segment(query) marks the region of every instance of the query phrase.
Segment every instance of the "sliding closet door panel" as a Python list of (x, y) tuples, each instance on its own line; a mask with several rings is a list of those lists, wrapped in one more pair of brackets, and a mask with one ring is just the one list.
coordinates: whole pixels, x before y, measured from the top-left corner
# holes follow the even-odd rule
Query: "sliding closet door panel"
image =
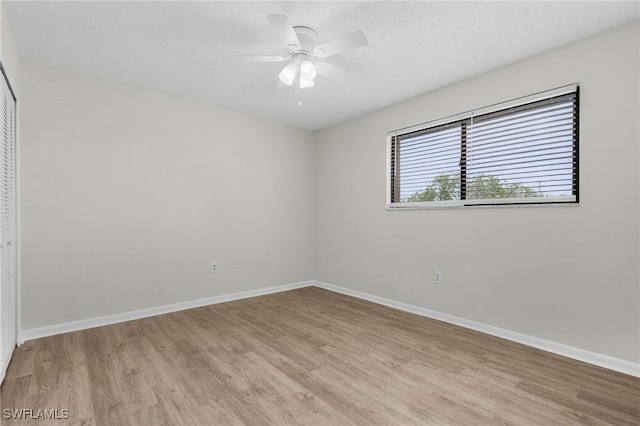
[(0, 310), (0, 377), (3, 377), (17, 341), (16, 328), (17, 320), (16, 303), (17, 293), (16, 270), (16, 246), (15, 242), (16, 230), (16, 190), (15, 186), (16, 176), (15, 151), (15, 125), (16, 103), (5, 79), (0, 76), (1, 83), (0, 92), (1, 99), (0, 124), (2, 128), (0, 135), (1, 140), (0, 159)]

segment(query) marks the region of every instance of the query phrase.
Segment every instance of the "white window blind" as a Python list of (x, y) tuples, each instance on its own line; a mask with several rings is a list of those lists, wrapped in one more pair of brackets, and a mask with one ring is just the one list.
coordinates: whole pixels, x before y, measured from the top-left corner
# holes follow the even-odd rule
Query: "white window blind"
[(573, 85), (545, 93), (458, 115), (450, 120), (443, 120), (388, 134), (389, 153), (388, 206), (393, 207), (466, 206), (484, 204), (570, 203), (578, 203), (578, 86)]

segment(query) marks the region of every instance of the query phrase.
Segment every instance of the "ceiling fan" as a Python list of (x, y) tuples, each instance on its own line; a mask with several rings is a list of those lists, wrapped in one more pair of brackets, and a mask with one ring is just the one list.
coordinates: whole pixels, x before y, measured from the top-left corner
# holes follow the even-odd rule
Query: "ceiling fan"
[(316, 31), (306, 26), (292, 26), (287, 15), (269, 14), (267, 18), (278, 36), (287, 48), (288, 56), (258, 55), (237, 55), (238, 58), (254, 62), (287, 62), (279, 75), (280, 81), (289, 86), (295, 85), (301, 89), (314, 86), (314, 79), (318, 73), (330, 76), (337, 74), (341, 71), (326, 63), (312, 60), (316, 58), (322, 59), (360, 47), (367, 45), (367, 40), (362, 30), (357, 30), (334, 39), (318, 44), (318, 36)]

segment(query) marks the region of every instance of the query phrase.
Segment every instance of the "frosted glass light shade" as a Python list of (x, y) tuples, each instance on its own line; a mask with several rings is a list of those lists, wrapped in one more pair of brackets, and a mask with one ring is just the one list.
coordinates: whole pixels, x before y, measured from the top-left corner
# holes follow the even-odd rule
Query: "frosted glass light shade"
[(309, 80), (311, 81), (316, 77), (317, 73), (316, 69), (312, 62), (308, 60), (304, 60), (301, 64), (300, 67), (300, 71), (301, 79)]
[(300, 81), (300, 86), (301, 90), (303, 88), (313, 87), (314, 85), (314, 83), (312, 79), (307, 80), (301, 76)]
[(279, 75), (279, 79), (285, 84), (288, 85), (292, 85), (293, 82), (295, 78), (297, 72), (297, 68), (294, 64), (290, 63), (284, 67)]

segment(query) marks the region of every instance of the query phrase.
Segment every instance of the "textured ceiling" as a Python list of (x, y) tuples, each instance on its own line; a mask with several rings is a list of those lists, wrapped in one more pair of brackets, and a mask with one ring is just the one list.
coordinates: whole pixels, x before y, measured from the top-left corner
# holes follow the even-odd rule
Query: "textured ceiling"
[[(20, 56), (25, 58), (85, 72), (230, 109), (313, 130), (332, 125), (414, 96), (638, 19), (640, 6), (638, 2), (479, 2), (146, 2), (4, 2)], [(283, 63), (248, 63), (233, 59), (232, 54), (286, 55), (286, 51), (267, 21), (266, 14), (287, 14), (294, 25), (314, 27), (322, 42), (361, 28), (370, 42), (367, 46), (325, 60), (347, 72), (342, 78), (334, 79), (318, 76), (315, 87), (303, 90), (303, 106), (299, 107), (292, 88), (277, 88), (278, 76)]]

